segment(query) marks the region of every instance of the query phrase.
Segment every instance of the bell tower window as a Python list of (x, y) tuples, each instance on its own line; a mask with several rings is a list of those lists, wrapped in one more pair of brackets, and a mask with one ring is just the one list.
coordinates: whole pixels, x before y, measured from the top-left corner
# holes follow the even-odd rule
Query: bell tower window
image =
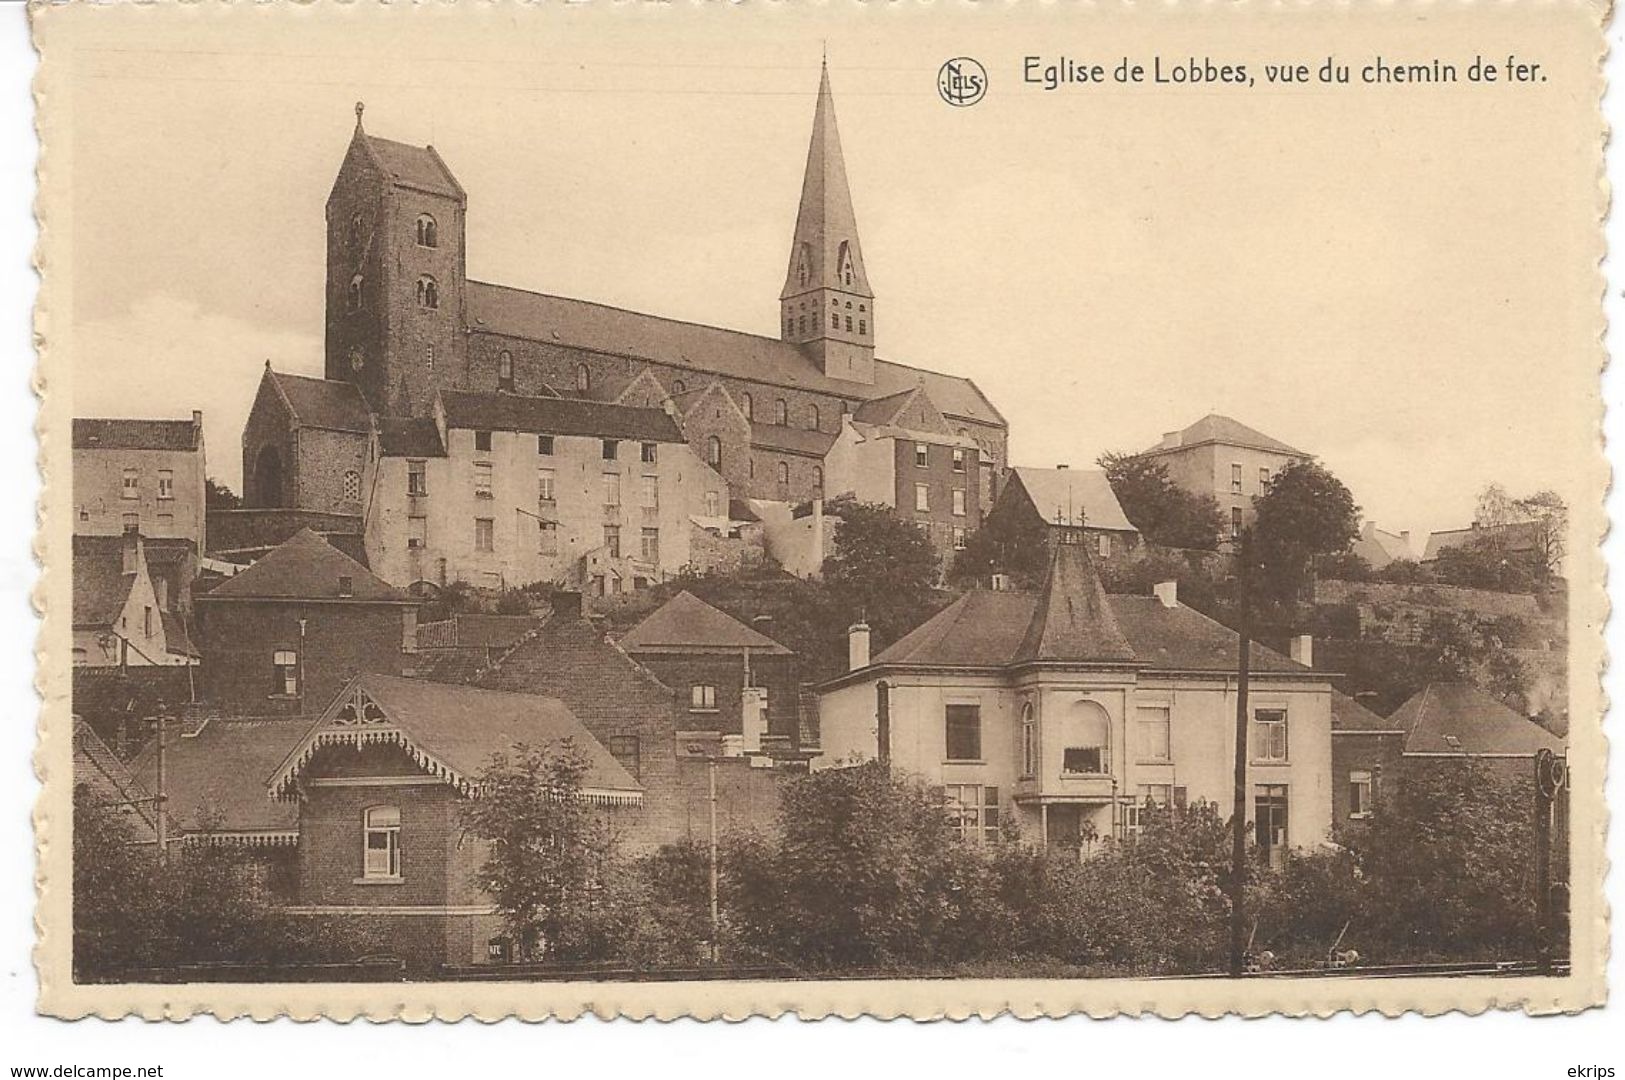
[(590, 391), (591, 387), (591, 379), (590, 370), (586, 364), (584, 363), (578, 365), (576, 372), (576, 390), (580, 393), (584, 394)]
[(416, 242), (420, 247), (433, 248), (438, 247), (437, 238), (437, 226), (434, 218), (428, 214), (420, 214), (416, 222)]
[(436, 280), (431, 275), (423, 275), (417, 280), (416, 287), (417, 301), (420, 307), (431, 310), (438, 309), (438, 288)]

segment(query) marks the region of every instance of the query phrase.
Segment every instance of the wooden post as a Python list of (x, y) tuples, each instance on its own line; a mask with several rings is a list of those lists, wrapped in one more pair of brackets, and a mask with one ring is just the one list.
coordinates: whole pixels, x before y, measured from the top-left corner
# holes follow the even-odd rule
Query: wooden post
[(1243, 614), (1243, 629), (1239, 635), (1238, 685), (1235, 728), (1234, 773), (1232, 829), (1232, 862), (1230, 944), (1230, 974), (1237, 977), (1243, 973), (1245, 945), (1244, 885), (1246, 876), (1247, 780), (1247, 749), (1251, 638)]
[(708, 761), (709, 770), (710, 836), (709, 894), (711, 927), (711, 960), (714, 965), (720, 961), (720, 924), (717, 809), (717, 777), (718, 759), (713, 754)]
[(167, 866), (167, 800), (166, 743), (167, 721), (166, 709), (161, 702), (157, 710), (156, 759), (157, 789), (155, 793), (154, 806), (155, 831), (160, 867)]
[(1536, 896), (1536, 945), (1539, 974), (1551, 974), (1551, 876), (1550, 853), (1552, 809), (1555, 784), (1552, 779), (1554, 757), (1549, 750), (1542, 750), (1534, 760), (1534, 872)]

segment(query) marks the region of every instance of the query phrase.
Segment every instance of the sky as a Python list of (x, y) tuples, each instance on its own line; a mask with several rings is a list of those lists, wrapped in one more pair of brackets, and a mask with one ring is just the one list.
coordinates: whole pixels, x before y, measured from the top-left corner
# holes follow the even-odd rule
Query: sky
[[(972, 377), (1010, 422), (1012, 464), (1088, 466), (1103, 451), (1140, 449), (1215, 410), (1319, 456), (1381, 527), (1416, 533), (1466, 524), (1483, 485), (1596, 499), (1597, 257), (1594, 110), (1587, 73), (1557, 64), (1543, 86), (1256, 90), (1101, 86), (1047, 92), (1021, 83), (1023, 56), (1215, 58), (1252, 64), (1326, 57), (1316, 22), (1104, 12), (1084, 24), (1035, 6), (994, 20), (984, 10), (872, 8), (853, 18), (823, 8), (485, 8), (459, 19), (453, 6), (201, 8), (190, 36), (162, 35), (125, 10), (73, 57), (69, 126), (44, 163), (69, 176), (71, 213), (57, 227), (68, 301), (45, 330), (68, 359), (75, 415), (179, 416), (204, 409), (211, 473), (238, 487), (241, 429), (262, 368), (322, 373), (324, 203), (364, 99), (370, 133), (436, 147), (469, 194), (467, 262), (470, 277), (773, 335), (824, 48), (885, 358)], [(1368, 42), (1386, 57), (1461, 56), (1459, 11), (1434, 8), (1400, 40)], [(936, 96), (936, 68), (953, 55), (975, 55), (990, 72), (989, 95), (973, 108), (951, 108)], [(1474, 46), (1494, 57), (1540, 37), (1514, 15)], [(1357, 33), (1337, 45), (1358, 61)]]

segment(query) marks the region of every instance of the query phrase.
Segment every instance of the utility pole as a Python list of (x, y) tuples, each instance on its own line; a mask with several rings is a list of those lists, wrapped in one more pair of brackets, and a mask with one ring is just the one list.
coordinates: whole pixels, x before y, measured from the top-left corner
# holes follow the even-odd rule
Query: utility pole
[(714, 754), (708, 757), (710, 834), (709, 841), (709, 895), (711, 930), (711, 962), (716, 965), (720, 960), (720, 940), (719, 879), (717, 809), (717, 777), (718, 759)]
[(166, 762), (167, 706), (160, 700), (156, 705), (156, 756), (157, 788), (154, 801), (155, 811), (154, 815), (156, 840), (160, 867), (167, 867), (167, 779)]
[(1247, 554), (1243, 554), (1237, 581), (1240, 595), (1240, 628), (1238, 636), (1237, 698), (1235, 720), (1234, 775), (1233, 790), (1230, 944), (1229, 973), (1233, 977), (1243, 974), (1245, 946), (1244, 890), (1246, 873), (1246, 813), (1251, 627), (1251, 605)]

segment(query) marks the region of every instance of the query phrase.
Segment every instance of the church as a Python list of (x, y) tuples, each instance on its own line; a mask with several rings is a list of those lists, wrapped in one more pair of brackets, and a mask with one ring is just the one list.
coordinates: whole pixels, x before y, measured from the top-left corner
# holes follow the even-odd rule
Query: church
[[(891, 506), (926, 532), (946, 560), (988, 510), (1006, 459), (1008, 425), (972, 380), (877, 357), (880, 325), (849, 190), (827, 66), (821, 73), (803, 186), (778, 304), (778, 338), (686, 322), (526, 289), (471, 280), (466, 273), (467, 194), (436, 149), (380, 138), (364, 129), (362, 108), (327, 202), (325, 379), (290, 376), (267, 368), (242, 438), (246, 506), (295, 509), (356, 520), (371, 562), (395, 585), (460, 580), (489, 585), (579, 579), (580, 566), (608, 562), (627, 580), (657, 578), (686, 566), (688, 522), (735, 517), (756, 502), (795, 507), (845, 494)], [(641, 509), (622, 512), (620, 491), (640, 491)], [(566, 470), (553, 467), (566, 439), (575, 440)], [(567, 515), (556, 490), (581, 487)]]

